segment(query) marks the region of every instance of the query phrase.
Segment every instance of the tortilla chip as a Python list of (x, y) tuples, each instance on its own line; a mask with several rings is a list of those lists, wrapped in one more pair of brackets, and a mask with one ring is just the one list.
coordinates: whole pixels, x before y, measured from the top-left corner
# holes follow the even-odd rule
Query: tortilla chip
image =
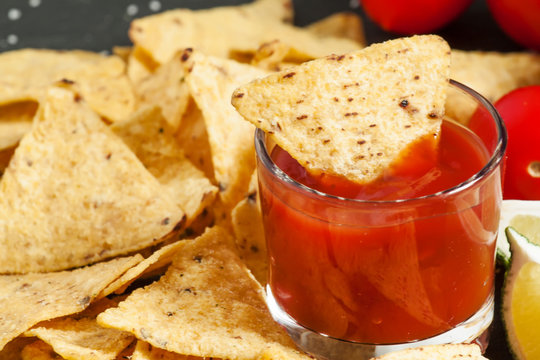
[(132, 334), (114, 329), (104, 328), (98, 325), (95, 319), (89, 318), (75, 319), (65, 318), (48, 321), (50, 322), (26, 331), (25, 336), (36, 336), (51, 346), (56, 353), (67, 359), (75, 358), (80, 359), (91, 359), (100, 360), (113, 359), (135, 339)]
[(266, 0), (239, 6), (220, 7), (195, 11), (187, 9), (177, 9), (134, 20), (130, 25), (129, 35), (133, 43), (142, 48), (151, 55), (158, 63), (163, 64), (169, 61), (175, 53), (186, 48), (195, 48), (208, 55), (227, 58), (231, 51), (254, 53), (261, 44), (278, 39), (290, 46), (294, 51), (293, 57), (308, 60), (327, 55), (334, 52), (338, 53), (356, 50), (360, 47), (356, 42), (347, 39), (326, 37), (321, 38), (314, 35), (307, 30), (289, 25), (271, 17), (272, 11), (261, 15), (256, 5)]
[(22, 358), (21, 351), (22, 353), (23, 348), (37, 340), (34, 338), (29, 338), (20, 336), (11, 341), (7, 344), (4, 347), (0, 352), (0, 360), (21, 360)]
[(233, 241), (225, 230), (214, 227), (195, 240), (186, 242), (182, 250), (173, 261), (166, 274), (158, 281), (142, 289), (136, 290), (115, 308), (109, 309), (98, 316), (98, 323), (123, 330), (132, 331), (136, 337), (164, 350), (188, 355), (227, 358), (240, 360), (257, 359), (264, 351), (273, 346), (282, 349), (293, 358), (310, 359), (296, 350), (293, 342), (279, 325), (274, 322), (266, 306), (262, 288), (232, 249)]
[(55, 353), (51, 346), (40, 340), (38, 340), (29, 344), (23, 348), (21, 355), (21, 360), (59, 360), (64, 358)]
[[(204, 360), (204, 358), (196, 357), (197, 356), (182, 355), (157, 348), (145, 342), (141, 341), (137, 341), (136, 347), (130, 360)], [(212, 360), (220, 360), (215, 358)]]
[(29, 131), (31, 127), (33, 118), (38, 108), (38, 103), (31, 101), (27, 101), (23, 102), (19, 102), (6, 105), (0, 106), (0, 151), (16, 145), (19, 142), (23, 135)]
[(181, 122), (180, 128), (175, 135), (177, 141), (183, 150), (185, 155), (198, 169), (202, 171), (211, 182), (215, 184), (214, 170), (208, 134), (203, 115), (201, 111), (192, 99), (190, 99), (187, 109)]
[(482, 360), (487, 360), (482, 354), (480, 348), (477, 344), (445, 344), (443, 345), (431, 345), (414, 348), (406, 349), (386, 354), (372, 359), (373, 360), (416, 360), (449, 359), (459, 359)]
[(257, 174), (254, 171), (246, 197), (232, 210), (232, 223), (237, 247), (240, 257), (253, 274), (256, 279), (264, 286), (267, 280), (268, 265), (267, 260), (267, 252), (258, 191)]
[(143, 79), (150, 75), (161, 65), (153, 60), (152, 56), (142, 49), (140, 47), (134, 46), (132, 51), (129, 56), (127, 62), (127, 75), (131, 82), (136, 87), (139, 82)]
[(85, 265), (99, 260), (145, 248), (160, 241), (173, 230), (181, 228), (186, 217), (167, 192), (120, 139), (87, 106), (81, 96), (68, 89), (56, 87), (49, 91), (47, 101), (36, 117), (36, 122), (31, 131), (21, 141), (0, 183), (0, 273), (20, 273), (36, 271), (52, 271)]
[(213, 202), (218, 190), (184, 155), (183, 151), (175, 139), (174, 131), (163, 117), (158, 107), (143, 109), (126, 121), (116, 123), (111, 126), (113, 130), (130, 148), (134, 152), (144, 165), (158, 180), (169, 193), (170, 197), (186, 214), (186, 227), (202, 212), (202, 210)]
[(125, 64), (121, 59), (115, 56), (105, 56), (95, 53), (83, 51), (60, 51), (40, 49), (26, 49), (6, 52), (0, 54), (0, 68), (5, 70), (2, 75), (2, 82), (0, 86), (0, 104), (29, 100), (40, 101), (51, 84), (66, 78), (79, 83), (82, 95), (87, 101), (92, 109), (111, 121), (115, 121), (125, 118), (132, 112), (134, 105), (134, 98), (131, 86), (125, 74)]
[(365, 48), (366, 44), (362, 18), (358, 14), (351, 12), (339, 12), (326, 17), (311, 24), (306, 27), (311, 33), (321, 37), (329, 37), (346, 38), (356, 42), (361, 46)]
[(254, 127), (245, 121), (232, 106), (230, 102), (231, 95), (236, 87), (255, 78), (263, 76), (265, 72), (252, 66), (241, 64), (234, 61), (205, 56), (197, 52), (193, 53), (186, 51), (183, 56), (190, 71), (187, 81), (191, 94), (202, 112), (207, 131), (212, 154), (212, 161), (216, 180), (219, 184), (221, 201), (230, 209), (241, 199), (248, 186), (251, 175), (255, 168), (254, 144), (253, 139)]
[(114, 292), (121, 295), (131, 283), (144, 274), (149, 273), (164, 266), (169, 264), (178, 250), (182, 245), (182, 241), (177, 241), (177, 242), (167, 245), (156, 251), (150, 256), (124, 273), (120, 278), (116, 280), (104, 289), (98, 297), (99, 298), (106, 296)]
[(128, 62), (129, 57), (133, 51), (133, 47), (131, 46), (113, 46), (112, 51), (112, 53), (120, 58), (126, 63)]
[(135, 88), (138, 109), (149, 106), (159, 106), (165, 119), (175, 131), (178, 129), (183, 116), (187, 108), (190, 96), (187, 84), (185, 83), (186, 72), (180, 58), (182, 54), (177, 54), (167, 63), (155, 70), (155, 72), (138, 82)]
[(339, 56), (335, 55), (309, 62), (287, 71), (276, 73), (255, 81), (236, 90), (231, 102), (247, 120), (263, 130), (304, 167), (314, 174), (328, 174), (342, 176), (359, 183), (366, 183), (374, 180), (397, 159), (410, 144), (425, 136), (432, 136), (439, 132), (443, 116), (450, 63), (450, 50), (448, 44), (439, 36), (428, 35), (399, 39), (373, 45), (360, 51)]
[(3, 291), (0, 295), (0, 350), (9, 342), (39, 322), (79, 312), (86, 308), (102, 290), (122, 274), (141, 260), (140, 256), (113, 259), (108, 262), (95, 264), (95, 265), (70, 271), (47, 273), (35, 273), (23, 275), (0, 275), (0, 287)]
[[(452, 50), (451, 78), (472, 88), (492, 102), (496, 101), (505, 94), (519, 87), (540, 84), (540, 54), (521, 52), (507, 53), (472, 51)], [(452, 118), (466, 124), (474, 112), (476, 107), (460, 102), (460, 96), (448, 96), (446, 107), (447, 114)]]
[(256, 66), (262, 69), (269, 71), (278, 71), (283, 70), (287, 67), (291, 67), (293, 65), (285, 63), (285, 59), (291, 50), (290, 46), (278, 40), (275, 40), (270, 42), (262, 44), (257, 50), (254, 54), (251, 60), (251, 65)]

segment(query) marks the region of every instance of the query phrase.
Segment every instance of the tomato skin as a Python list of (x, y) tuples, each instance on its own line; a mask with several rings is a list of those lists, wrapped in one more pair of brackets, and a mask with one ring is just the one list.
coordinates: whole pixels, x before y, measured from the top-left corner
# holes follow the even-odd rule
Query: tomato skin
[[(504, 199), (540, 200), (540, 168), (535, 174), (530, 169), (531, 163), (540, 166), (540, 85), (518, 88), (505, 95), (494, 104), (505, 124), (508, 134), (507, 154), (503, 193)], [(471, 124), (471, 127), (477, 127), (481, 124)], [(481, 116), (475, 119), (480, 121)], [(471, 122), (475, 121), (474, 117)]]
[(472, 2), (472, 0), (409, 0), (405, 1), (401, 0), (359, 0), (364, 10), (370, 18), (385, 30), (399, 34), (406, 35), (429, 33), (439, 29), (459, 16)]
[(487, 0), (488, 6), (494, 18), (504, 32), (516, 42), (528, 48), (540, 51), (540, 0)]

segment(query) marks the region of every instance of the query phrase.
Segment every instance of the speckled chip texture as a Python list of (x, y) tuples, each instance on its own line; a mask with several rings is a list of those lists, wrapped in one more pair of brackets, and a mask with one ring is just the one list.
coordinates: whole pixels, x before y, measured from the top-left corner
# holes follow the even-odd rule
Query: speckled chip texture
[(450, 68), (450, 48), (442, 38), (434, 35), (426, 35), (397, 39), (374, 45), (359, 51), (341, 55), (333, 55), (318, 59), (250, 83), (237, 89), (231, 101), (244, 118), (263, 130), (304, 167), (313, 173), (325, 173), (344, 176), (353, 182), (364, 183), (372, 181), (391, 165), (410, 144), (425, 136), (438, 135), (442, 121)]
[(233, 240), (227, 231), (219, 227), (213, 227), (198, 238), (192, 241), (188, 241), (175, 258), (165, 275), (158, 281), (142, 289), (136, 290), (116, 308), (109, 309), (98, 316), (98, 324), (132, 332), (139, 339), (161, 349), (182, 354), (226, 359), (247, 360), (263, 358), (270, 359), (310, 359), (295, 349), (294, 344), (283, 329), (272, 319), (263, 297), (263, 289), (251, 275), (233, 249)]
[(83, 98), (72, 89), (73, 85), (51, 87), (43, 107), (36, 116), (33, 128), (20, 142), (0, 183), (0, 273), (18, 273), (56, 271), (93, 263), (104, 259), (138, 250), (157, 243), (185, 222), (184, 211), (178, 207), (170, 195), (121, 140), (102, 121), (99, 116), (90, 109)]
[(482, 356), (481, 351), (479, 346), (475, 344), (446, 344), (444, 345), (432, 345), (398, 351), (391, 353), (372, 359), (373, 360), (459, 360), (488, 360)]
[(0, 296), (0, 351), (10, 341), (39, 322), (77, 313), (88, 307), (102, 290), (119, 276), (142, 260), (141, 256), (118, 258), (102, 263), (91, 266), (70, 271), (46, 273), (36, 273), (21, 275), (0, 275), (0, 288), (2, 292)]

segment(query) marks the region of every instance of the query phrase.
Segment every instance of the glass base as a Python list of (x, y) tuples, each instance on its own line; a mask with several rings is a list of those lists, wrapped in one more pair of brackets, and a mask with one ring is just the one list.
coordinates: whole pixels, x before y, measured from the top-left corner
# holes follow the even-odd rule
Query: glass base
[(266, 287), (267, 305), (275, 321), (284, 327), (294, 341), (301, 349), (319, 359), (324, 360), (365, 360), (391, 352), (414, 347), (437, 344), (460, 343), (478, 343), (485, 351), (488, 339), (488, 329), (493, 319), (494, 311), (494, 297), (493, 292), (488, 298), (479, 311), (467, 320), (449, 331), (426, 339), (404, 343), (382, 345), (361, 343), (334, 338), (314, 331), (304, 327), (298, 323), (278, 305), (268, 284)]

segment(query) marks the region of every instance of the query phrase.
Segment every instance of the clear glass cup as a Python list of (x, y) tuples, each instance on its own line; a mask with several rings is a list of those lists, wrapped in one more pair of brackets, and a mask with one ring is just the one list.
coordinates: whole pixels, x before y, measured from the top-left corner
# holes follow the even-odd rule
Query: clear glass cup
[(464, 111), (453, 112), (462, 119), (444, 119), (457, 124), (468, 123), (471, 116), (483, 118), (480, 129), (468, 129), (478, 134), (476, 145), (486, 158), (485, 166), (478, 173), (458, 185), (431, 195), (410, 199), (390, 201), (368, 201), (348, 199), (319, 192), (293, 180), (273, 162), (271, 155), (274, 144), (258, 129), (255, 138), (262, 212), (269, 257), (269, 280), (267, 286), (267, 302), (273, 317), (284, 327), (303, 350), (321, 359), (366, 359), (404, 348), (430, 344), (471, 342), (476, 341), (486, 346), (488, 328), (493, 318), (493, 297), (496, 239), (502, 198), (501, 181), (501, 166), (506, 146), (506, 132), (500, 117), (492, 105), (480, 95), (463, 85), (451, 80), (448, 99)]

